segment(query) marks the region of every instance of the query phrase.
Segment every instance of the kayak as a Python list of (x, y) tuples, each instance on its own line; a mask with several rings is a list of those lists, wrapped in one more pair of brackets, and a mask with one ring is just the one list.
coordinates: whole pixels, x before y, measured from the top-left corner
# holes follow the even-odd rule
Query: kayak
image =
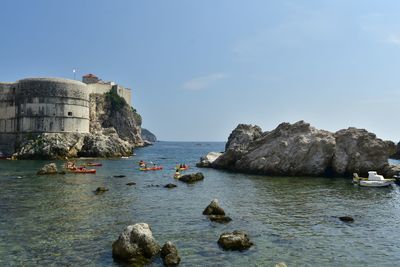
[(179, 168), (180, 171), (183, 171), (189, 169), (189, 166), (185, 166), (187, 167)]
[(81, 169), (77, 168), (79, 169), (77, 169), (72, 170), (71, 168), (70, 172), (75, 173), (86, 173), (95, 174), (96, 172), (96, 170), (94, 169)]
[(152, 171), (161, 170), (164, 168), (161, 166), (157, 166), (159, 167), (155, 167), (141, 168), (138, 170), (142, 171)]

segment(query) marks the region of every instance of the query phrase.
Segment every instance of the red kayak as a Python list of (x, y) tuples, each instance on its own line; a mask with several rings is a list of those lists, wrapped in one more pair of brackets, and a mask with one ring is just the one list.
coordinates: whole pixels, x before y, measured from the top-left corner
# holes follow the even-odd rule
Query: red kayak
[(162, 166), (158, 166), (156, 167), (141, 168), (140, 167), (140, 171), (151, 171), (162, 170), (163, 168)]
[(78, 168), (74, 169), (71, 169), (70, 172), (75, 173), (87, 173), (94, 174), (97, 172), (95, 171), (97, 170), (93, 169)]

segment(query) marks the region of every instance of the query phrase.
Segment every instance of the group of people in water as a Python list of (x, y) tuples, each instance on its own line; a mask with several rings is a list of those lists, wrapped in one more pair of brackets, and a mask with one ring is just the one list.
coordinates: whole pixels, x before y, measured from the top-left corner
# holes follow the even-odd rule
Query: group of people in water
[[(160, 170), (163, 168), (152, 162), (146, 163), (145, 161), (141, 160), (140, 159), (139, 164), (141, 170), (148, 170), (152, 169), (153, 170)], [(180, 164), (176, 166), (175, 170), (175, 174), (174, 176), (175, 178), (179, 178), (180, 176), (180, 171), (183, 171), (188, 169), (189, 167), (190, 166), (184, 163), (180, 163)]]

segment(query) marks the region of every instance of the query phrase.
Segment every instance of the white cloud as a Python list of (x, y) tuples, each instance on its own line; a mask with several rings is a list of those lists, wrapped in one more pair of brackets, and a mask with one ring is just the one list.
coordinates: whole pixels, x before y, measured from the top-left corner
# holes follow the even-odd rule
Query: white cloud
[(386, 42), (397, 45), (400, 45), (400, 34), (390, 34), (386, 41)]
[(205, 89), (212, 85), (214, 83), (227, 77), (227, 75), (223, 73), (215, 73), (209, 75), (197, 77), (185, 82), (182, 86), (183, 89), (192, 91), (196, 91)]

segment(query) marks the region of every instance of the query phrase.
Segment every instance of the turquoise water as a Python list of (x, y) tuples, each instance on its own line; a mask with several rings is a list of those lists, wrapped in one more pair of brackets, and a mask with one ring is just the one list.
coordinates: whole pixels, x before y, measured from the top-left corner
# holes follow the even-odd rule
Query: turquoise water
[[(155, 237), (161, 245), (169, 240), (176, 244), (182, 259), (181, 266), (272, 266), (283, 260), (289, 266), (396, 266), (400, 260), (400, 234), (397, 226), (400, 219), (400, 188), (362, 188), (352, 185), (351, 181), (342, 178), (270, 177), (236, 174), (210, 169), (201, 169), (205, 176), (204, 181), (189, 186), (172, 179), (176, 163), (185, 162), (193, 166), (201, 156), (210, 151), (223, 151), (224, 143), (184, 143), (158, 142), (154, 146), (136, 150), (136, 156), (130, 159), (100, 160), (103, 164), (96, 175), (79, 175), (35, 176), (36, 172), (46, 161), (0, 161), (0, 266), (42, 266), (55, 265), (84, 266), (121, 266), (112, 260), (111, 245), (125, 226), (138, 222), (145, 222), (151, 225)], [(246, 230), (256, 245), (244, 252), (225, 252), (218, 247), (217, 240), (221, 233), (235, 230)], [(219, 224), (208, 221), (201, 213), (213, 198), (218, 198), (222, 207), (233, 220), (228, 224)], [(161, 172), (139, 172), (136, 163), (141, 159), (156, 162), (166, 168)], [(356, 221), (351, 224), (342, 223), (335, 216), (352, 215)], [(104, 194), (96, 195), (92, 192), (99, 186), (107, 186), (110, 190)], [(161, 186), (172, 182), (179, 186), (174, 189), (166, 189)], [(129, 181), (137, 182), (137, 186), (126, 186)], [(126, 178), (113, 178), (112, 175), (126, 175)], [(159, 261), (149, 266), (161, 266)], [(190, 171), (198, 171), (194, 166)]]

